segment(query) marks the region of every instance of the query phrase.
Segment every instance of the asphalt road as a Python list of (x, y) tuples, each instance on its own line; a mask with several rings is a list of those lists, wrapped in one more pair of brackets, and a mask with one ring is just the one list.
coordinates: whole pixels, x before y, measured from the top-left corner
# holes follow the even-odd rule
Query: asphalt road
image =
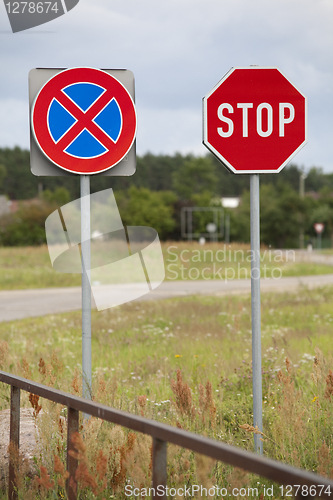
[[(79, 286), (69, 288), (60, 288), (4, 291), (0, 291), (0, 322), (25, 318), (72, 311), (81, 309), (81, 290)], [(154, 300), (193, 295), (204, 295), (223, 296), (233, 294), (239, 294), (250, 293), (250, 280), (230, 280), (226, 282), (221, 280), (179, 281), (173, 281), (163, 282), (158, 288), (142, 297), (138, 300)], [(275, 291), (273, 292), (294, 291), (303, 286), (311, 288), (329, 285), (333, 285), (333, 274), (315, 276), (291, 277), (276, 279), (261, 279), (261, 292)]]

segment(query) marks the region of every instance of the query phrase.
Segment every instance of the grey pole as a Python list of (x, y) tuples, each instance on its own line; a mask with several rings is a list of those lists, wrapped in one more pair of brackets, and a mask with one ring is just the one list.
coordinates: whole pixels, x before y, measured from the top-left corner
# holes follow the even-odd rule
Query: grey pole
[[(305, 193), (305, 180), (307, 176), (303, 171), (300, 175), (299, 195), (301, 199), (304, 199)], [(300, 241), (300, 249), (304, 249), (304, 216), (302, 212), (300, 215), (300, 233), (299, 237)]]
[(186, 213), (183, 206), (183, 208), (181, 210), (181, 234), (182, 238), (185, 238), (186, 228)]
[[(259, 175), (255, 174), (250, 176), (250, 209), (251, 231), (251, 252), (252, 256), (251, 265), (251, 295), (252, 317), (252, 364), (253, 386), (253, 417), (254, 427), (258, 426), (258, 430), (262, 431), (262, 384), (261, 361), (261, 311), (260, 288), (260, 211), (259, 188)], [(254, 434), (254, 438), (255, 452), (263, 454), (263, 444), (260, 438), (261, 434)]]
[(215, 225), (214, 238), (214, 242), (218, 243), (218, 213), (216, 209), (215, 209), (213, 213), (214, 213), (214, 221)]
[(225, 243), (228, 244), (230, 243), (230, 214), (226, 214), (225, 217)]
[(188, 213), (188, 241), (192, 241), (193, 237), (192, 233), (193, 229), (193, 225), (192, 214), (193, 216), (192, 210), (189, 210)]
[(91, 351), (91, 289), (89, 280), (91, 264), (91, 256), (90, 239), (91, 235), (90, 224), (90, 179), (89, 175), (80, 175), (81, 204), (81, 245), (82, 267), (82, 393), (84, 398), (92, 399), (92, 374)]

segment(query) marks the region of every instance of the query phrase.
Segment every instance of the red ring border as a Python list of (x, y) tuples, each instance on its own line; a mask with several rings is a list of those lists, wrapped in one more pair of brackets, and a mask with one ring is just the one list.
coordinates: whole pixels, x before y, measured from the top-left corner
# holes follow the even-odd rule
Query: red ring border
[[(95, 68), (82, 67), (78, 68), (71, 68), (63, 70), (55, 75), (47, 81), (39, 91), (32, 107), (31, 116), (31, 126), (33, 134), (37, 144), (46, 157), (56, 165), (64, 170), (75, 174), (90, 175), (100, 173), (111, 168), (120, 162), (124, 158), (131, 148), (134, 142), (136, 136), (137, 120), (135, 106), (132, 98), (128, 91), (119, 80), (105, 71)], [(57, 151), (56, 145), (51, 136), (47, 124), (47, 117), (49, 106), (54, 96), (54, 85), (57, 84), (56, 90), (60, 90), (67, 86), (78, 82), (93, 83), (108, 89), (112, 87), (116, 99), (121, 109), (123, 121), (122, 131), (117, 142), (112, 150), (97, 158), (87, 159), (75, 158), (61, 151)]]

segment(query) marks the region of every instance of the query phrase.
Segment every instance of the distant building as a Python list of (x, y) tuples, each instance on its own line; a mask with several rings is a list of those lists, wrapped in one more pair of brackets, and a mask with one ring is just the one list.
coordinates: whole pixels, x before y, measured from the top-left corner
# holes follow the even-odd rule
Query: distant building
[(221, 199), (221, 203), (224, 208), (236, 208), (239, 206), (240, 202), (240, 197), (222, 197)]
[(17, 212), (21, 207), (23, 207), (27, 208), (32, 206), (33, 205), (39, 205), (43, 203), (41, 199), (37, 198), (30, 199), (26, 200), (8, 200), (6, 196), (4, 195), (0, 195), (0, 217), (12, 213), (12, 214)]
[(9, 213), (10, 213), (10, 202), (5, 195), (0, 195), (0, 217)]

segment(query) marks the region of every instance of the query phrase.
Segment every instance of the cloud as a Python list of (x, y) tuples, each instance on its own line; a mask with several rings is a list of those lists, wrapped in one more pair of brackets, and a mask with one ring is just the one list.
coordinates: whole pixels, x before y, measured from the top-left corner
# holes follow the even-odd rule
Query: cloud
[[(41, 29), (19, 34), (0, 33), (2, 73), (0, 81), (1, 99), (24, 103), (27, 99), (27, 74), (32, 67), (51, 67), (90, 66), (100, 68), (125, 68), (133, 70), (136, 80), (136, 98), (141, 126), (138, 137), (138, 151), (167, 152), (186, 151), (191, 147), (196, 154), (199, 150), (201, 139), (201, 99), (222, 77), (233, 66), (247, 66), (251, 64), (279, 67), (309, 99), (309, 143), (304, 149), (305, 164), (321, 164), (327, 169), (333, 169), (333, 151), (330, 145), (333, 128), (331, 117), (333, 113), (333, 29), (333, 3), (328, 0), (163, 0), (82, 0), (73, 10)], [(5, 115), (3, 126), (8, 141), (15, 142), (18, 129), (12, 128), (12, 118)], [(8, 31), (7, 21), (2, 16), (0, 5), (0, 30)], [(16, 116), (22, 121), (17, 128), (23, 131), (23, 108)], [(4, 144), (4, 138), (0, 136), (0, 145)], [(17, 139), (22, 140), (24, 136), (21, 132)], [(303, 152), (295, 157), (296, 163), (301, 156)]]
[[(198, 155), (206, 154), (206, 150), (202, 143), (201, 131), (202, 127), (201, 106), (201, 102), (197, 109), (188, 108), (172, 109), (159, 109), (138, 107), (138, 123), (137, 146), (137, 152), (142, 155), (148, 151), (158, 154), (165, 154), (169, 152), (180, 152), (184, 154), (191, 153)], [(153, 149), (146, 146), (150, 144), (153, 145)]]
[(29, 112), (28, 103), (25, 101), (11, 99), (0, 100), (0, 115), (2, 118), (0, 121), (0, 127), (1, 147), (8, 147), (12, 148), (15, 146), (19, 146), (28, 149), (29, 147)]

